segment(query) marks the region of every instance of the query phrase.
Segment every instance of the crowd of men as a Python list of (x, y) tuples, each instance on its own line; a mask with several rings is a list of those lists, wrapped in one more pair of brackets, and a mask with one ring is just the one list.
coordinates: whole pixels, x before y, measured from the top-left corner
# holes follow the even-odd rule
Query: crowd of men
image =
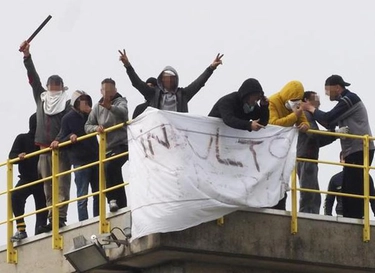
[[(72, 167), (77, 168), (98, 160), (98, 144), (96, 138), (90, 138), (77, 142), (78, 137), (94, 132), (102, 133), (106, 128), (128, 121), (128, 104), (126, 98), (117, 92), (115, 81), (108, 77), (101, 82), (102, 97), (94, 106), (90, 95), (78, 89), (68, 98), (63, 80), (59, 75), (53, 75), (48, 78), (45, 90), (42, 84), (31, 57), (29, 43), (25, 41), (20, 46), (36, 106), (36, 113), (30, 117), (30, 132), (17, 136), (8, 158), (20, 158), (19, 167), (20, 179), (16, 187), (44, 178), (50, 177), (52, 173), (52, 158), (50, 152), (43, 153), (38, 157), (25, 159), (26, 154), (45, 148), (58, 149), (59, 143), (69, 140), (74, 144), (59, 150), (59, 172), (69, 171)], [(318, 160), (320, 148), (335, 141), (336, 137), (308, 133), (309, 129), (319, 130), (318, 123), (330, 131), (360, 135), (371, 134), (366, 108), (364, 104), (358, 96), (346, 88), (350, 85), (340, 75), (332, 75), (325, 81), (325, 90), (331, 101), (337, 101), (336, 107), (326, 112), (319, 109), (320, 103), (318, 94), (313, 91), (305, 91), (301, 81), (290, 81), (278, 92), (267, 98), (259, 81), (253, 78), (246, 79), (237, 91), (225, 95), (216, 102), (208, 115), (219, 118), (230, 127), (251, 132), (260, 130), (269, 124), (288, 127), (296, 127), (299, 131), (297, 150), (297, 157)], [(222, 64), (222, 55), (218, 54), (213, 61), (198, 78), (186, 87), (179, 87), (179, 75), (173, 67), (167, 65), (156, 78), (150, 78), (145, 82), (138, 76), (124, 49), (119, 57), (125, 68), (132, 85), (143, 95), (145, 102), (136, 107), (132, 118), (138, 117), (148, 106), (169, 111), (188, 112), (188, 103), (206, 83), (218, 66)], [(12, 195), (12, 204), (14, 216), (24, 215), (25, 202), (28, 197), (33, 194), (37, 209), (52, 205), (52, 191), (51, 180), (15, 191)], [(342, 173), (333, 179), (335, 184), (329, 186), (332, 191), (362, 195), (364, 191), (364, 175), (362, 169), (344, 166)], [(87, 168), (76, 170), (74, 174), (78, 197), (86, 195), (90, 186), (92, 192), (97, 192), (99, 187), (98, 165)], [(124, 126), (119, 129), (107, 133), (106, 142), (106, 157), (110, 158), (128, 151), (127, 130)], [(362, 139), (340, 138), (342, 151), (342, 160), (348, 163), (362, 165), (364, 153)], [(302, 161), (297, 163), (297, 172), (301, 188), (319, 189), (318, 176), (318, 163)], [(107, 188), (123, 184), (122, 167), (128, 159), (127, 155), (105, 162), (105, 179)], [(345, 217), (362, 218), (364, 214), (363, 199), (342, 197), (338, 201), (337, 214), (341, 214)], [(318, 214), (321, 206), (321, 197), (319, 193), (301, 192), (299, 211)], [(113, 212), (128, 205), (124, 186), (106, 193), (109, 210)], [(51, 231), (52, 227), (52, 215), (50, 211), (37, 214), (35, 234)], [(69, 201), (71, 178), (70, 173), (59, 177), (59, 202)], [(21, 218), (17, 220), (17, 231), (11, 240), (18, 241), (27, 237), (25, 220)], [(81, 199), (77, 203), (79, 221), (88, 220), (87, 199)], [(59, 227), (66, 226), (68, 205), (59, 206)], [(332, 215), (333, 196), (328, 196), (325, 205), (325, 214)], [(286, 210), (287, 192), (273, 208)], [(93, 217), (99, 214), (99, 203), (97, 194), (93, 199)], [(370, 165), (374, 154), (374, 144), (369, 141)], [(374, 194), (374, 186), (371, 178), (370, 183), (370, 193)]]

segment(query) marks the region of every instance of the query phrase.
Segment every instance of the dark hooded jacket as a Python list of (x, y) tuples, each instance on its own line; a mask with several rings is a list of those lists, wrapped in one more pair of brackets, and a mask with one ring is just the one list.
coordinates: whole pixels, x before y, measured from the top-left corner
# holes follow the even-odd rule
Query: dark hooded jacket
[(214, 69), (209, 67), (194, 81), (186, 87), (182, 88), (178, 86), (179, 77), (177, 71), (172, 67), (168, 66), (164, 68), (158, 77), (158, 86), (154, 87), (150, 87), (143, 81), (139, 77), (132, 66), (127, 66), (126, 69), (130, 80), (135, 88), (144, 96), (145, 100), (150, 102), (150, 106), (161, 110), (161, 105), (165, 91), (161, 82), (161, 77), (164, 71), (168, 70), (173, 72), (176, 76), (177, 80), (175, 92), (177, 104), (177, 112), (188, 112), (188, 103), (195, 94), (204, 86), (206, 82), (212, 74)]
[[(76, 165), (82, 165), (90, 163), (98, 160), (98, 153), (99, 149), (98, 142), (96, 137), (93, 137), (86, 139), (70, 145), (67, 148), (68, 153), (71, 164)], [(85, 124), (88, 118), (88, 114), (80, 112), (77, 108), (73, 107), (70, 112), (69, 112), (62, 118), (60, 131), (56, 139), (60, 142), (68, 141), (73, 133), (79, 137), (86, 135), (85, 128)], [(74, 96), (77, 91), (72, 95), (72, 101), (71, 99), (72, 106), (74, 106), (75, 102), (80, 96)], [(90, 107), (92, 104), (92, 100), (90, 96), (86, 94), (83, 94), (87, 97)]]
[[(14, 141), (11, 150), (9, 154), (9, 158), (12, 159), (17, 158), (20, 153), (24, 153), (28, 154), (39, 150), (39, 147), (35, 145), (34, 141), (36, 128), (36, 114), (33, 114), (29, 120), (29, 132), (24, 134), (19, 134)], [(29, 182), (38, 180), (38, 174), (37, 167), (39, 156), (33, 156), (33, 157), (19, 161), (18, 162), (19, 175), (20, 179)]]
[(219, 99), (213, 107), (208, 116), (222, 118), (224, 123), (229, 126), (233, 128), (251, 131), (251, 124), (250, 120), (255, 120), (259, 119), (259, 123), (265, 126), (268, 124), (269, 114), (268, 105), (260, 105), (256, 104), (253, 110), (249, 113), (245, 113), (243, 109), (244, 103), (244, 99), (248, 96), (252, 94), (261, 93), (263, 96), (263, 91), (261, 86), (259, 82), (255, 79), (246, 79), (243, 83), (237, 92), (231, 93)]

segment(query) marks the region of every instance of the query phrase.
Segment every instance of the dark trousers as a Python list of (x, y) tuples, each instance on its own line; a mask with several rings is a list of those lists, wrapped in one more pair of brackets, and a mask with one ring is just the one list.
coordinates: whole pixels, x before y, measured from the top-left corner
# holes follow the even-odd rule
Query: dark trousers
[(285, 211), (286, 209), (286, 202), (287, 198), (287, 194), (285, 191), (284, 197), (274, 206), (270, 208), (274, 209), (283, 210)]
[[(106, 188), (108, 188), (124, 183), (122, 173), (122, 167), (128, 159), (128, 155), (112, 160), (105, 162), (105, 166)], [(119, 208), (123, 208), (127, 206), (127, 200), (124, 187), (120, 187), (120, 188), (110, 191), (106, 193), (108, 204), (110, 200), (116, 200), (117, 204)], [(116, 149), (107, 156), (107, 159), (115, 155), (128, 151), (128, 146), (121, 146)]]
[[(360, 195), (364, 195), (364, 174), (362, 168), (357, 168), (349, 167), (345, 166), (343, 170), (343, 178), (342, 193), (347, 193)], [(362, 219), (364, 215), (364, 199), (347, 197), (342, 197), (343, 212), (343, 216), (346, 217)], [(345, 163), (352, 164), (363, 165), (363, 151), (359, 151), (351, 154), (345, 157)], [(370, 175), (370, 195), (374, 195), (374, 186), (373, 181)], [(374, 150), (370, 150), (369, 155), (369, 164), (371, 165), (373, 158), (374, 154)]]
[[(25, 213), (25, 209), (26, 199), (31, 195), (33, 195), (35, 203), (35, 209), (38, 210), (46, 207), (46, 200), (44, 192), (43, 183), (39, 183), (39, 184), (14, 191), (11, 196), (13, 212), (16, 217), (23, 215)], [(36, 216), (35, 230), (35, 234), (37, 234), (37, 227), (39, 226), (46, 225), (47, 221), (48, 211), (42, 211), (44, 212), (37, 213)], [(30, 181), (23, 180), (21, 179), (16, 186), (17, 187), (24, 185), (30, 182)], [(24, 223), (24, 218), (19, 218), (21, 219), (16, 220), (17, 225)]]

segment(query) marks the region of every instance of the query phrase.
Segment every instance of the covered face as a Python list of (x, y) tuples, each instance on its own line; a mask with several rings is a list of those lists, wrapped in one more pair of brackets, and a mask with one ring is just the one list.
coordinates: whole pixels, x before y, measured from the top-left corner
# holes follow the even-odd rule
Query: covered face
[(254, 108), (257, 103), (264, 94), (262, 87), (259, 82), (259, 81), (253, 78), (248, 78), (250, 79), (245, 80), (242, 84), (238, 91), (238, 93), (243, 104), (243, 109), (245, 113), (249, 113), (254, 110)]
[(297, 81), (290, 81), (279, 91), (280, 97), (282, 101), (286, 108), (290, 110), (296, 107), (298, 107), (302, 100), (304, 93), (304, 88), (301, 82)]
[(157, 83), (160, 88), (161, 88), (163, 92), (172, 92), (172, 93), (176, 92), (178, 86), (179, 80), (178, 74), (176, 70), (172, 67), (170, 66), (166, 66), (159, 75), (157, 79)]

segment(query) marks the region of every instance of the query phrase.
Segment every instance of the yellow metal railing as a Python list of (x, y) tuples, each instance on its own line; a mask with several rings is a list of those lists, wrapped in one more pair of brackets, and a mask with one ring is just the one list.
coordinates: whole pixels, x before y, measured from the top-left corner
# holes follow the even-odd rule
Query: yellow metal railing
[(363, 140), (364, 164), (362, 165), (351, 164), (309, 159), (305, 158), (297, 158), (297, 162), (311, 162), (324, 164), (344, 166), (358, 168), (362, 168), (364, 173), (364, 195), (360, 195), (334, 192), (310, 189), (302, 188), (297, 187), (296, 169), (294, 169), (292, 174), (291, 181), (291, 193), (292, 197), (291, 216), (291, 233), (295, 235), (298, 231), (297, 212), (297, 191), (304, 192), (318, 193), (322, 193), (331, 195), (364, 199), (364, 203), (363, 236), (363, 241), (367, 243), (370, 239), (370, 216), (369, 211), (370, 199), (375, 199), (375, 196), (370, 196), (369, 187), (369, 173), (370, 169), (375, 169), (375, 167), (370, 166), (369, 157), (369, 147), (370, 141), (375, 140), (375, 138), (368, 135), (360, 136), (356, 135), (336, 133), (324, 131), (314, 130), (309, 130), (308, 133), (314, 134), (318, 134), (330, 136), (350, 138), (361, 139)]
[[(13, 234), (13, 222), (18, 219), (27, 217), (43, 211), (52, 210), (52, 249), (63, 249), (63, 238), (59, 232), (59, 207), (83, 199), (99, 194), (99, 233), (108, 233), (110, 230), (110, 224), (106, 217), (106, 208), (105, 193), (120, 187), (123, 187), (129, 183), (123, 183), (106, 189), (104, 169), (104, 163), (111, 160), (127, 155), (128, 151), (106, 159), (106, 134), (124, 126), (124, 123), (122, 123), (106, 129), (105, 128), (104, 132), (99, 134), (99, 160), (77, 168), (70, 168), (72, 169), (59, 173), (59, 149), (54, 149), (48, 148), (25, 155), (25, 159), (48, 152), (52, 152), (52, 175), (48, 177), (14, 188), (13, 185), (13, 164), (19, 162), (20, 158), (10, 159), (3, 163), (0, 163), (0, 167), (7, 166), (7, 190), (0, 192), (0, 196), (7, 194), (7, 220), (0, 221), (0, 225), (7, 223), (7, 262), (15, 264), (18, 263), (18, 258), (17, 251), (14, 247), (10, 239)], [(63, 175), (70, 174), (76, 171), (94, 166), (99, 165), (99, 191), (62, 202), (58, 203), (58, 178)], [(43, 183), (48, 180), (52, 180), (52, 205), (17, 217), (13, 217), (11, 198), (12, 192), (41, 183)], [(77, 138), (77, 141), (81, 141), (91, 137), (96, 137), (99, 133), (93, 133)], [(70, 145), (71, 140), (58, 144), (58, 148)]]

